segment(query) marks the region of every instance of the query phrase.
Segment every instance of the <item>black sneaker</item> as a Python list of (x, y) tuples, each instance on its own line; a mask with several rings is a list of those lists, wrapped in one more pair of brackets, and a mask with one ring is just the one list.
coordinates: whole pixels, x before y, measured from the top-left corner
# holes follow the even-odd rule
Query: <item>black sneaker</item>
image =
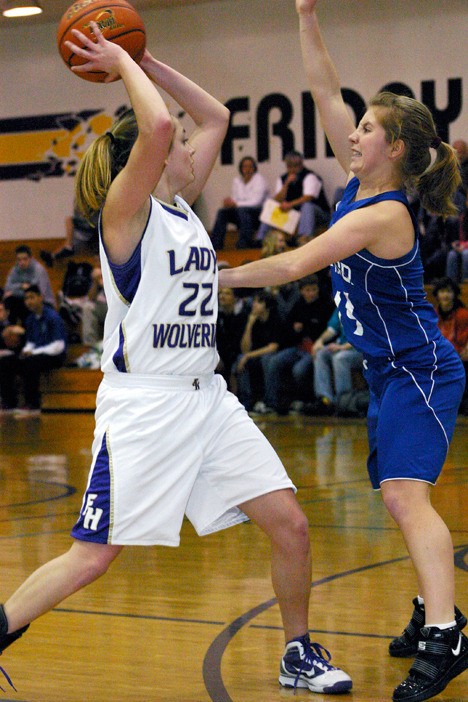
[(29, 624), (14, 632), (0, 635), (0, 656), (4, 650), (8, 647), (24, 634), (29, 627)]
[(324, 397), (320, 397), (309, 403), (305, 403), (302, 410), (304, 415), (309, 416), (329, 416), (333, 415), (334, 411), (334, 406), (329, 399)]
[(456, 626), (442, 631), (436, 627), (423, 627), (420, 633), (421, 637), (418, 646), (416, 657), (407, 677), (393, 692), (393, 702), (422, 702), (437, 695), (444, 690), (449, 682), (468, 668), (468, 639)]
[[(425, 610), (424, 605), (419, 604), (418, 598), (413, 599), (414, 610), (410, 621), (401, 636), (394, 638), (389, 646), (389, 652), (392, 657), (408, 657), (416, 655), (418, 648), (418, 643), (420, 636), (420, 632), (425, 623)], [(460, 631), (467, 625), (467, 619), (457, 607), (455, 607), (455, 620)]]
[[(22, 636), (29, 627), (29, 624), (28, 624), (16, 631), (11, 633), (6, 633), (8, 626), (8, 624), (4, 610), (3, 605), (0, 604), (0, 633), (0, 656), (4, 650)], [(5, 678), (9, 685), (16, 691), (16, 689), (11, 679), (6, 671), (0, 665), (0, 672)], [(0, 690), (5, 693), (4, 689), (0, 684)]]

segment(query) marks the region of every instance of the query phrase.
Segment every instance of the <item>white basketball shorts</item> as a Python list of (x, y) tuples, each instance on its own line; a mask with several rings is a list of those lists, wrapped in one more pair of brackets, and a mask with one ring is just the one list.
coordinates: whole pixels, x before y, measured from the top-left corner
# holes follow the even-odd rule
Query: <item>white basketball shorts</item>
[(79, 519), (72, 531), (72, 536), (81, 540), (119, 545), (179, 545), (182, 521), (186, 514), (199, 535), (206, 535), (248, 519), (237, 506), (250, 499), (281, 489), (295, 489), (275, 451), (233, 394), (227, 391), (224, 379), (218, 374), (198, 378), (174, 376), (136, 376), (132, 374), (117, 373), (105, 375), (98, 392), (92, 465)]

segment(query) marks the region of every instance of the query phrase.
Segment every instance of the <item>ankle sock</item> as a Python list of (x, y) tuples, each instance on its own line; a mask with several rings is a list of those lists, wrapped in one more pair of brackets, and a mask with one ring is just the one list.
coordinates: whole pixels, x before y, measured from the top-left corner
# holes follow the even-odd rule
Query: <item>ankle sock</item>
[(434, 627), (438, 628), (440, 630), (445, 630), (447, 629), (456, 627), (457, 625), (455, 619), (451, 622), (442, 624), (438, 623), (426, 623), (425, 626), (426, 628)]

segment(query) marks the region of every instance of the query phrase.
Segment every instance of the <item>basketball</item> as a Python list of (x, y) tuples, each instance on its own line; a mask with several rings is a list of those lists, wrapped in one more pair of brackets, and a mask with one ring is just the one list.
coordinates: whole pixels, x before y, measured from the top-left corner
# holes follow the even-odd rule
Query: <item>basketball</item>
[[(93, 38), (90, 26), (90, 21), (96, 22), (105, 39), (116, 43), (126, 50), (137, 63), (142, 59), (146, 44), (146, 34), (143, 22), (133, 6), (125, 0), (80, 0), (73, 3), (64, 14), (59, 24), (57, 32), (57, 43), (59, 52), (65, 64), (69, 67), (81, 65), (87, 62), (84, 58), (78, 56), (64, 44), (66, 40), (78, 44), (78, 40), (72, 33), (71, 29), (77, 29), (89, 37)], [(103, 82), (108, 74), (97, 71), (92, 71), (74, 74), (86, 80), (94, 82)]]

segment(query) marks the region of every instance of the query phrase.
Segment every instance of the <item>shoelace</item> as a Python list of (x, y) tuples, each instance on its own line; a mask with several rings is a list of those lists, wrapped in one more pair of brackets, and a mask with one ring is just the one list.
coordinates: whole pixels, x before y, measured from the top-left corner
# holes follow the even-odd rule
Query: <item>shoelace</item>
[[(17, 691), (10, 677), (4, 669), (4, 668), (0, 666), (0, 671), (4, 676), (11, 687), (16, 691)], [(0, 685), (0, 689), (2, 692), (6, 692), (4, 688)]]
[(307, 643), (304, 647), (304, 656), (303, 658), (294, 682), (294, 690), (296, 690), (299, 679), (306, 664), (313, 665), (314, 660), (314, 656), (320, 658), (326, 665), (331, 660), (331, 656), (330, 652), (318, 643), (307, 642)]

